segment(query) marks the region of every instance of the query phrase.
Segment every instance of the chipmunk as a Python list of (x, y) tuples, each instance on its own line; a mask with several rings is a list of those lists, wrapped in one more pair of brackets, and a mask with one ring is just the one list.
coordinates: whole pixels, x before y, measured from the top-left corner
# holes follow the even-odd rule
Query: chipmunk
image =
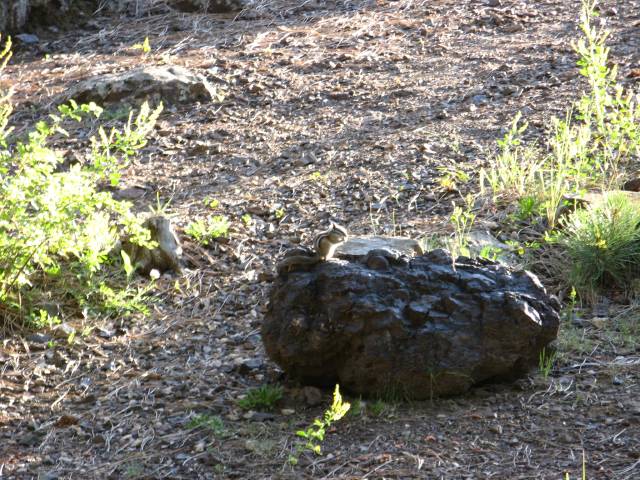
[(348, 238), (348, 232), (346, 228), (332, 222), (328, 229), (316, 235), (313, 242), (314, 252), (313, 256), (297, 255), (293, 255), (285, 258), (277, 264), (277, 272), (289, 271), (293, 267), (300, 265), (311, 265), (329, 260), (333, 257), (338, 246), (346, 242)]

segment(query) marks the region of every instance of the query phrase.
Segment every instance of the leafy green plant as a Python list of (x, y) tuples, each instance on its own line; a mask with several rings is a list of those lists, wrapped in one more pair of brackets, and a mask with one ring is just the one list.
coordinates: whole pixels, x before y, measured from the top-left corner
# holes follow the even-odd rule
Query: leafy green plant
[(212, 217), (208, 217), (204, 220), (200, 219), (190, 223), (185, 229), (185, 233), (193, 238), (199, 243), (203, 245), (208, 245), (216, 239), (218, 238), (227, 236), (230, 224), (227, 217), (218, 215)]
[(151, 52), (151, 48), (150, 43), (148, 37), (145, 37), (144, 41), (142, 43), (138, 43), (134, 44), (131, 48), (135, 50), (142, 50), (143, 54), (147, 54)]
[(213, 210), (217, 209), (220, 205), (220, 204), (219, 200), (208, 197), (207, 196), (204, 200), (204, 204)]
[(488, 185), (496, 200), (497, 195), (501, 193), (514, 194), (518, 196), (527, 195), (531, 190), (542, 167), (542, 163), (539, 158), (540, 154), (537, 148), (522, 143), (521, 137), (528, 127), (528, 122), (521, 122), (522, 114), (518, 111), (509, 129), (498, 143), (499, 153), (494, 159), (490, 168), (483, 168), (480, 172), (480, 186), (483, 193)]
[(473, 197), (470, 196), (465, 199), (465, 208), (455, 205), (452, 213), (450, 216), (450, 221), (454, 227), (454, 236), (452, 240), (449, 244), (450, 249), (454, 258), (461, 255), (466, 256), (470, 256), (470, 251), (468, 247), (468, 240), (467, 238), (473, 226), (476, 216), (471, 210), (473, 203)]
[(379, 399), (367, 405), (367, 412), (375, 417), (380, 417), (388, 410), (389, 406), (387, 403), (380, 399)]
[(277, 385), (262, 385), (264, 386), (249, 390), (244, 398), (238, 399), (238, 405), (242, 408), (248, 410), (254, 409), (273, 410), (276, 403), (282, 399), (283, 395), (283, 390), (281, 386)]
[(548, 353), (546, 349), (547, 348), (543, 348), (539, 354), (539, 370), (542, 375), (544, 379), (547, 379), (549, 375), (553, 368), (556, 356), (555, 352)]
[(468, 183), (470, 180), (470, 175), (462, 169), (455, 167), (439, 167), (438, 170), (441, 174), (441, 176), (438, 180), (438, 182), (445, 190), (452, 191), (458, 190), (458, 183)]
[[(87, 311), (99, 312), (111, 316), (126, 317), (137, 313), (147, 316), (149, 313), (149, 300), (148, 295), (154, 286), (153, 283), (142, 286), (134, 286), (128, 285), (117, 288), (110, 287), (106, 282), (103, 281), (98, 284), (98, 291), (94, 294), (97, 298), (86, 305)], [(78, 301), (82, 304), (85, 302), (81, 299)]]
[[(87, 165), (77, 164), (63, 169), (63, 158), (48, 145), (52, 137), (69, 134), (64, 127), (67, 122), (86, 121), (87, 117), (99, 117), (103, 109), (94, 104), (79, 105), (72, 101), (58, 108), (58, 114), (51, 115), (47, 121), (41, 121), (23, 138), (9, 142), (9, 117), (12, 109), (9, 91), (0, 95), (0, 305), (5, 321), (2, 326), (15, 324), (14, 320), (25, 320), (40, 298), (74, 296), (87, 298), (101, 282), (99, 273), (121, 233), (126, 232), (134, 242), (150, 246), (149, 233), (131, 211), (130, 203), (116, 201), (108, 191), (98, 191), (97, 185), (107, 180), (113, 183), (119, 176), (119, 172), (143, 145), (161, 110), (161, 106), (152, 112), (146, 103), (142, 108), (134, 121), (132, 115), (122, 130), (113, 127), (108, 135), (101, 126), (92, 141), (91, 161)], [(9, 56), (8, 41), (0, 57), (3, 66)]]
[(276, 219), (280, 220), (283, 218), (284, 218), (286, 211), (284, 208), (279, 208), (274, 211), (274, 215)]
[[(113, 127), (108, 133), (103, 127), (99, 127), (97, 136), (92, 137), (92, 155), (93, 169), (103, 177), (107, 176), (112, 186), (118, 185), (120, 177), (120, 171), (129, 164), (133, 155), (147, 144), (147, 137), (151, 132), (163, 108), (161, 103), (153, 112), (145, 101), (134, 120), (134, 111), (129, 112), (129, 117), (122, 130)], [(98, 115), (102, 114), (102, 109), (92, 103), (78, 107), (81, 111), (87, 111)], [(73, 100), (69, 103), (72, 109), (69, 113), (66, 106), (60, 106), (61, 111), (64, 115), (68, 115), (77, 120), (80, 119), (73, 116), (73, 110), (79, 109)]]
[(51, 329), (56, 325), (58, 325), (62, 322), (58, 316), (49, 314), (50, 313), (43, 309), (38, 309), (40, 310), (30, 312), (26, 319), (26, 324), (30, 327), (36, 329), (48, 328)]
[(525, 221), (537, 216), (540, 206), (539, 199), (535, 196), (531, 195), (527, 195), (518, 199), (518, 208), (516, 212), (516, 217), (518, 220)]
[(494, 199), (503, 194), (537, 198), (551, 228), (556, 224), (558, 208), (566, 194), (594, 187), (606, 190), (619, 184), (625, 174), (625, 166), (640, 153), (640, 114), (637, 107), (639, 99), (638, 95), (624, 89), (616, 80), (617, 68), (609, 66), (609, 50), (606, 46), (608, 32), (592, 26), (592, 19), (596, 14), (596, 1), (584, 0), (582, 9), (581, 22), (582, 38), (572, 45), (579, 56), (578, 64), (581, 74), (588, 79), (589, 89), (568, 111), (563, 120), (555, 118), (551, 122), (550, 134), (545, 143), (546, 151), (532, 145), (526, 145), (521, 139), (527, 127), (526, 121), (520, 125), (521, 115), (516, 116), (509, 131), (499, 143), (500, 152), (493, 160), (489, 167), (481, 171), (481, 188), (491, 188)]
[[(312, 425), (306, 429), (297, 431), (296, 435), (306, 440), (303, 445), (299, 445), (297, 449), (298, 455), (301, 451), (308, 450), (318, 455), (322, 453), (321, 448), (321, 444), (324, 440), (327, 429), (335, 422), (343, 418), (347, 413), (351, 407), (350, 403), (343, 401), (339, 389), (339, 385), (336, 385), (333, 395), (332, 405), (324, 413), (322, 419), (315, 419)], [(293, 455), (288, 458), (291, 464), (297, 464), (297, 455)]]
[(223, 421), (220, 417), (216, 415), (204, 414), (200, 414), (190, 419), (186, 426), (190, 429), (201, 428), (205, 428), (209, 430), (216, 436), (222, 436), (226, 433), (226, 429)]
[(364, 414), (366, 407), (366, 405), (362, 398), (360, 397), (351, 402), (351, 408), (350, 408), (348, 413), (350, 417), (360, 417)]
[(563, 229), (559, 239), (571, 262), (569, 281), (581, 296), (592, 298), (600, 286), (612, 284), (621, 287), (629, 285), (640, 273), (640, 209), (626, 194), (620, 193), (605, 195), (601, 202), (589, 206), (572, 214), (563, 224)]

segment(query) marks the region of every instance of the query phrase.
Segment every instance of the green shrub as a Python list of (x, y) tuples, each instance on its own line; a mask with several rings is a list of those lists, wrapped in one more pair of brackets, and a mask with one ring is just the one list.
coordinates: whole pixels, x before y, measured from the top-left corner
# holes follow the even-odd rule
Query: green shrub
[(218, 238), (227, 236), (230, 224), (227, 217), (218, 215), (209, 217), (205, 220), (200, 219), (190, 223), (185, 229), (185, 233), (202, 245), (208, 245), (216, 239)]
[(281, 400), (283, 395), (283, 390), (281, 386), (263, 385), (264, 386), (249, 390), (245, 397), (238, 400), (238, 405), (242, 408), (247, 410), (256, 409), (272, 410), (277, 402)]
[(190, 419), (186, 426), (190, 429), (205, 428), (209, 430), (216, 436), (224, 436), (226, 433), (226, 429), (223, 421), (220, 417), (216, 415), (204, 414), (200, 414)]
[(602, 201), (572, 214), (563, 224), (563, 229), (559, 238), (568, 255), (571, 267), (568, 280), (576, 289), (581, 296), (592, 296), (601, 286), (616, 285), (620, 288), (630, 284), (640, 271), (640, 208), (624, 193), (604, 195)]
[[(70, 297), (86, 303), (92, 292), (97, 294), (92, 297), (99, 303), (110, 297), (114, 290), (99, 287), (107, 281), (97, 275), (122, 232), (127, 232), (135, 242), (150, 245), (149, 233), (130, 209), (131, 204), (114, 200), (110, 192), (98, 190), (96, 185), (107, 182), (117, 184), (120, 170), (146, 142), (145, 138), (151, 130), (162, 108), (152, 111), (144, 104), (135, 120), (131, 115), (123, 130), (112, 129), (108, 134), (101, 126), (92, 141), (92, 154), (89, 162), (65, 167), (61, 156), (47, 144), (56, 136), (68, 134), (62, 125), (70, 121), (86, 121), (87, 116), (99, 117), (103, 109), (94, 104), (78, 105), (73, 101), (58, 108), (59, 114), (50, 116), (48, 121), (39, 121), (23, 140), (10, 138), (9, 118), (11, 113), (10, 93), (4, 92), (0, 97), (0, 317), (2, 326), (15, 325), (14, 321), (32, 318), (40, 303), (50, 303), (51, 298), (67, 301)], [(0, 68), (5, 62), (9, 51), (7, 46), (0, 56)]]
[(535, 143), (528, 145), (521, 139), (527, 128), (526, 122), (520, 124), (521, 114), (517, 115), (505, 137), (498, 142), (499, 153), (492, 161), (489, 167), (481, 171), (480, 180), (482, 189), (489, 188), (495, 200), (501, 196), (532, 197), (539, 203), (550, 227), (555, 226), (558, 207), (567, 193), (576, 192), (595, 187), (605, 190), (615, 187), (624, 179), (626, 166), (640, 155), (640, 114), (637, 107), (639, 98), (637, 94), (626, 90), (616, 81), (617, 67), (609, 67), (609, 50), (606, 46), (608, 32), (592, 26), (591, 21), (596, 14), (595, 9), (596, 2), (584, 0), (581, 21), (582, 38), (572, 46), (579, 56), (578, 64), (581, 74), (588, 79), (589, 89), (567, 112), (564, 119), (551, 119), (550, 134), (541, 148)]
[(304, 430), (297, 431), (296, 435), (304, 439), (304, 443), (296, 447), (296, 454), (289, 455), (289, 463), (295, 466), (298, 462), (298, 457), (301, 452), (307, 450), (319, 455), (322, 453), (321, 444), (324, 440), (326, 432), (333, 424), (344, 417), (350, 410), (351, 404), (343, 401), (342, 397), (339, 390), (339, 385), (336, 385), (333, 395), (332, 405), (325, 411), (321, 419), (316, 418), (311, 426)]

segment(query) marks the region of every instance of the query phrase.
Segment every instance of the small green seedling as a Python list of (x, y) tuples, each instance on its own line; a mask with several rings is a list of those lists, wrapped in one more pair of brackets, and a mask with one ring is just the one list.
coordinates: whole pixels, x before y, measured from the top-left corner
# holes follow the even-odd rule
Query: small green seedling
[(379, 399), (374, 402), (368, 405), (367, 408), (368, 413), (375, 417), (379, 417), (388, 409), (388, 405), (383, 400)]
[(277, 385), (262, 385), (264, 386), (249, 390), (245, 397), (238, 400), (238, 405), (245, 410), (273, 410), (276, 403), (282, 399), (283, 395), (283, 390), (281, 386)]
[(209, 430), (216, 436), (221, 436), (225, 434), (226, 430), (223, 420), (219, 416), (215, 415), (205, 414), (200, 414), (190, 419), (186, 426), (190, 429), (205, 428)]
[(151, 48), (150, 43), (148, 37), (145, 37), (144, 41), (142, 43), (138, 43), (134, 44), (131, 48), (135, 50), (142, 50), (143, 54), (147, 54), (151, 52)]
[[(305, 450), (309, 450), (317, 455), (321, 455), (321, 443), (324, 439), (326, 431), (333, 423), (343, 418), (347, 413), (351, 406), (349, 402), (343, 402), (339, 389), (339, 385), (336, 385), (333, 396), (333, 401), (331, 407), (325, 411), (322, 419), (315, 419), (312, 425), (305, 430), (296, 431), (296, 435), (306, 440), (303, 445), (297, 447), (297, 454)], [(289, 459), (289, 463), (293, 465), (297, 464), (298, 455), (290, 455)]]
[(555, 352), (548, 353), (544, 347), (539, 354), (539, 369), (542, 375), (545, 380), (547, 379), (550, 373), (553, 368), (556, 356)]
[(204, 200), (204, 204), (208, 207), (214, 210), (218, 208), (220, 204), (219, 200), (210, 198), (211, 197), (206, 197)]
[(185, 229), (185, 233), (190, 236), (199, 243), (206, 246), (213, 242), (215, 239), (228, 236), (228, 232), (230, 224), (227, 217), (218, 215), (217, 216), (209, 217), (205, 220), (200, 219), (190, 223)]

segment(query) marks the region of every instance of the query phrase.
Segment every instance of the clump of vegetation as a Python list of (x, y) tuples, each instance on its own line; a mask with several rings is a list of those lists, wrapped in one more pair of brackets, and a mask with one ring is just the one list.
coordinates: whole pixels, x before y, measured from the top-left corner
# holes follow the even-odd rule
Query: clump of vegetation
[(214, 436), (222, 436), (226, 434), (226, 428), (223, 421), (220, 417), (216, 415), (204, 414), (200, 414), (190, 419), (186, 426), (190, 429), (205, 428), (213, 433)]
[(322, 419), (316, 418), (311, 426), (304, 430), (297, 431), (296, 435), (304, 439), (304, 444), (298, 446), (296, 450), (296, 455), (290, 455), (289, 462), (292, 466), (298, 464), (298, 454), (305, 450), (308, 450), (318, 455), (322, 454), (321, 446), (327, 430), (331, 425), (345, 416), (351, 407), (350, 403), (343, 401), (339, 389), (339, 385), (336, 385), (333, 395), (332, 405), (325, 411)]
[[(617, 68), (610, 66), (606, 44), (608, 32), (591, 25), (596, 14), (596, 0), (584, 0), (581, 16), (582, 38), (572, 46), (579, 56), (580, 73), (588, 80), (589, 89), (567, 112), (563, 119), (551, 119), (548, 137), (541, 142), (524, 142), (527, 125), (518, 114), (502, 140), (498, 142), (499, 152), (489, 167), (481, 171), (480, 179), (482, 191), (489, 190), (495, 202), (516, 200), (518, 208), (515, 219), (535, 221), (537, 216), (542, 215), (551, 234), (546, 237), (555, 240), (550, 247), (564, 249), (571, 262), (570, 274), (565, 280), (576, 287), (581, 297), (592, 297), (595, 290), (612, 280), (620, 286), (637, 276), (640, 245), (636, 231), (639, 219), (629, 201), (620, 197), (607, 196), (602, 204), (578, 211), (559, 223), (558, 218), (560, 207), (570, 202), (566, 199), (574, 194), (578, 196), (590, 188), (605, 192), (620, 185), (625, 178), (630, 162), (640, 157), (640, 113), (637, 107), (640, 97), (616, 82)], [(564, 230), (563, 234), (552, 233), (558, 226)]]
[[(109, 133), (100, 126), (92, 140), (91, 154), (88, 162), (65, 167), (64, 160), (49, 144), (56, 136), (69, 135), (63, 126), (70, 121), (85, 122), (88, 117), (99, 117), (103, 110), (95, 104), (79, 105), (72, 101), (58, 108), (58, 114), (50, 115), (48, 121), (41, 121), (22, 139), (13, 138), (9, 122), (12, 111), (11, 91), (0, 94), (0, 311), (3, 327), (22, 325), (29, 319), (43, 319), (39, 305), (50, 303), (51, 298), (60, 298), (86, 310), (103, 305), (111, 300), (123, 303), (121, 290), (108, 286), (107, 277), (100, 272), (121, 233), (126, 232), (135, 243), (152, 246), (148, 231), (141, 226), (141, 221), (133, 214), (129, 203), (114, 200), (110, 192), (98, 190), (97, 185), (107, 183), (117, 185), (121, 170), (144, 144), (161, 110), (161, 106), (153, 112), (144, 104), (135, 120), (132, 115), (122, 130), (113, 128)], [(0, 69), (4, 67), (10, 56), (10, 40), (0, 54)]]
[(450, 217), (450, 221), (454, 228), (453, 238), (446, 243), (454, 258), (460, 255), (470, 257), (471, 253), (468, 247), (468, 236), (472, 228), (475, 221), (476, 215), (472, 212), (473, 198), (470, 196), (464, 199), (466, 203), (465, 208), (454, 204), (454, 209)]
[(496, 199), (503, 197), (530, 197), (530, 203), (540, 205), (546, 214), (549, 227), (555, 227), (558, 207), (567, 193), (580, 192), (587, 188), (609, 189), (620, 184), (624, 177), (626, 167), (631, 159), (637, 158), (640, 153), (640, 114), (637, 109), (638, 95), (625, 90), (616, 80), (617, 68), (609, 66), (609, 50), (605, 43), (609, 33), (593, 26), (591, 21), (595, 14), (596, 1), (584, 1), (581, 17), (581, 29), (584, 36), (573, 46), (579, 57), (580, 73), (587, 78), (590, 89), (569, 110), (564, 119), (553, 118), (550, 129), (551, 134), (544, 143), (545, 149), (535, 143), (525, 143), (522, 138), (527, 128), (527, 122), (521, 122), (521, 114), (517, 115), (507, 133), (499, 143), (500, 152), (489, 167), (481, 171), (481, 187), (490, 189)]
[(185, 229), (185, 233), (190, 236), (199, 243), (206, 246), (215, 241), (215, 239), (228, 236), (228, 232), (230, 224), (226, 216), (217, 215), (216, 216), (208, 217), (204, 220), (200, 219), (190, 223)]
[(242, 408), (248, 410), (273, 410), (275, 406), (283, 397), (283, 390), (281, 386), (277, 385), (262, 385), (264, 386), (249, 390), (245, 397), (238, 400), (238, 405)]
[(622, 287), (631, 285), (640, 272), (640, 208), (625, 193), (606, 194), (600, 202), (577, 211), (565, 221), (559, 238), (569, 257), (571, 266), (568, 280), (582, 297), (591, 297), (602, 285), (611, 285)]
[(539, 370), (542, 375), (544, 379), (547, 379), (553, 368), (556, 356), (555, 352), (547, 352), (546, 348), (543, 348), (539, 355)]

